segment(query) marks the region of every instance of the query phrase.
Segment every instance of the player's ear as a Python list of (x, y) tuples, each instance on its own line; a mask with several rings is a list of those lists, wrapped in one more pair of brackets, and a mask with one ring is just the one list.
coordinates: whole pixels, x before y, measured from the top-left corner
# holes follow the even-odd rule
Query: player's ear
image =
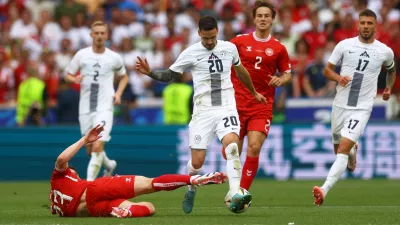
[(198, 29), (198, 34), (201, 38), (201, 31), (202, 30)]

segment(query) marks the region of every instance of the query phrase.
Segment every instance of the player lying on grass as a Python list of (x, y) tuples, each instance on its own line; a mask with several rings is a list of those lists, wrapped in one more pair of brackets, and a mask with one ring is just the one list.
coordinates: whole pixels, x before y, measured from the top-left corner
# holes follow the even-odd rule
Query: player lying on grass
[(210, 184), (219, 184), (224, 183), (227, 179), (225, 174), (218, 172), (202, 175), (194, 175), (196, 176), (185, 175), (169, 174), (154, 178), (150, 178), (135, 175), (104, 177), (91, 181), (82, 180), (74, 169), (68, 166), (69, 160), (85, 145), (94, 142), (100, 138), (100, 134), (104, 128), (98, 125), (87, 133), (86, 135), (63, 151), (58, 157), (55, 166), (51, 179), (51, 189), (49, 199), (51, 202), (51, 211), (53, 215), (57, 213), (61, 216), (74, 217), (105, 217), (112, 216), (125, 218), (126, 217), (141, 217), (150, 216), (155, 213), (155, 209), (152, 203), (148, 202), (141, 202), (135, 203), (127, 200), (140, 195), (153, 193), (159, 191), (171, 191), (183, 186), (190, 185), (200, 186)]

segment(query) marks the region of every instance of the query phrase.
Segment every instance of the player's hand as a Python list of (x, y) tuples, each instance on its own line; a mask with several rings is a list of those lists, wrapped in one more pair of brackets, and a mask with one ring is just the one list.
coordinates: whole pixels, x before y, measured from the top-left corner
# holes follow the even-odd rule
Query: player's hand
[(121, 95), (117, 94), (115, 94), (114, 97), (114, 105), (120, 105), (121, 103)]
[(388, 87), (386, 87), (383, 93), (383, 100), (385, 101), (389, 100), (391, 93), (391, 89)]
[(270, 75), (268, 76), (272, 78), (271, 79), (269, 83), (267, 84), (270, 86), (276, 87), (278, 86), (282, 86), (283, 84), (283, 83), (282, 79), (276, 76), (272, 76)]
[(345, 76), (341, 77), (341, 78), (339, 82), (340, 85), (344, 87), (351, 81), (351, 78), (348, 76)]
[(96, 141), (100, 138), (101, 138), (100, 134), (104, 129), (104, 127), (99, 125), (98, 125), (97, 126), (88, 132), (85, 136), (85, 142), (88, 143), (92, 143)]
[(136, 70), (137, 70), (142, 73), (147, 75), (151, 72), (150, 67), (148, 63), (146, 57), (143, 61), (138, 55), (137, 59), (138, 59), (136, 62), (136, 68), (135, 66)]
[(82, 82), (83, 78), (83, 76), (81, 75), (77, 75), (76, 77), (75, 75), (73, 82), (77, 84), (80, 84)]
[(266, 98), (261, 94), (257, 92), (256, 93), (254, 96), (257, 101), (261, 103), (267, 104)]

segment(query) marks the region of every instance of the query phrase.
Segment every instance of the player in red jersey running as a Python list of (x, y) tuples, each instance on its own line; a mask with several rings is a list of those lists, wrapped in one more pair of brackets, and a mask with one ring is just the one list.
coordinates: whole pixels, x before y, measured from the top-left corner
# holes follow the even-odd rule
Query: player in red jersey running
[[(243, 65), (249, 72), (255, 87), (267, 100), (267, 104), (260, 104), (251, 98), (251, 94), (243, 85), (236, 76), (235, 71), (232, 71), (232, 81), (234, 85), (236, 102), (241, 125), (239, 149), (241, 150), (243, 146), (243, 139), (247, 134), (248, 140), (248, 144), (246, 160), (243, 167), (241, 182), (240, 186), (248, 190), (251, 185), (259, 167), (259, 156), (261, 148), (268, 134), (273, 115), (272, 114), (275, 91), (275, 87), (283, 86), (289, 84), (291, 80), (291, 68), (288, 54), (284, 45), (270, 35), (271, 26), (276, 15), (276, 10), (270, 3), (262, 2), (257, 2), (253, 9), (254, 22), (256, 26), (256, 31), (250, 34), (239, 35), (230, 41), (237, 47)], [(277, 70), (281, 75), (275, 76)]]
[(99, 178), (93, 181), (88, 181), (80, 179), (77, 173), (73, 168), (68, 166), (68, 162), (83, 146), (94, 142), (100, 138), (100, 134), (104, 128), (98, 125), (78, 141), (66, 149), (58, 156), (51, 179), (51, 189), (49, 199), (51, 202), (51, 210), (52, 214), (57, 214), (68, 217), (82, 217), (86, 216), (99, 217), (104, 217), (113, 216), (121, 218), (130, 217), (141, 217), (150, 216), (155, 213), (155, 209), (152, 203), (148, 202), (141, 202), (135, 203), (127, 200), (143, 194), (148, 194), (159, 191), (167, 191), (174, 190), (182, 186), (191, 185), (200, 186), (210, 184), (219, 184), (224, 183), (227, 179), (225, 174), (217, 172), (204, 175), (194, 175), (196, 176), (185, 175), (169, 174), (154, 178), (149, 178), (142, 176), (133, 176), (135, 175), (105, 177)]

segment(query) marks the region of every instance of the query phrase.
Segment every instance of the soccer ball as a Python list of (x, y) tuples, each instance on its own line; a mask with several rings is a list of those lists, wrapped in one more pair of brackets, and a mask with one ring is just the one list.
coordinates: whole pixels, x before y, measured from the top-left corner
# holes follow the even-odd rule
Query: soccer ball
[(251, 201), (247, 204), (243, 204), (238, 207), (231, 207), (231, 202), (232, 198), (235, 194), (246, 195), (250, 195), (250, 199), (251, 199), (251, 195), (250, 194), (247, 190), (243, 188), (239, 188), (238, 192), (234, 193), (233, 194), (230, 190), (226, 195), (224, 201), (226, 206), (231, 212), (236, 213), (242, 213), (246, 211), (250, 207), (251, 203)]

